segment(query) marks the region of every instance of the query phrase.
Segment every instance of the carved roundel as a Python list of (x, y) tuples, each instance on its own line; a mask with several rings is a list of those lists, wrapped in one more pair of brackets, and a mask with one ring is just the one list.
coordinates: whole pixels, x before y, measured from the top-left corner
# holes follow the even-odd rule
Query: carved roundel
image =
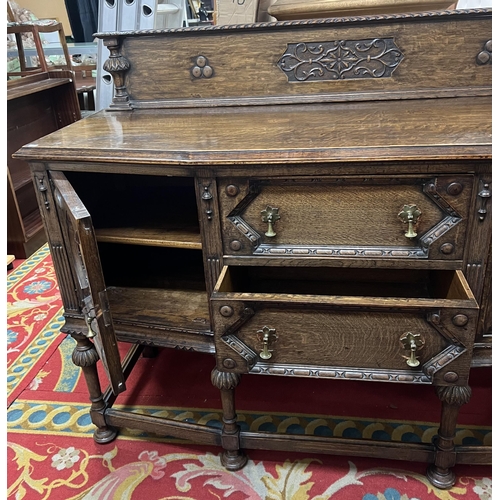
[(209, 64), (208, 60), (204, 55), (200, 55), (194, 58), (195, 64), (191, 69), (191, 74), (195, 79), (204, 78), (211, 78), (214, 73), (213, 68)]

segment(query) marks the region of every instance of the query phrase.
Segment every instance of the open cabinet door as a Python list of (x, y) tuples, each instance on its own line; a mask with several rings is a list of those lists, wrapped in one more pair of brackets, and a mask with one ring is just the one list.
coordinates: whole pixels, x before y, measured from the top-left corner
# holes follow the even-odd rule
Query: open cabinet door
[(54, 194), (57, 206), (61, 228), (71, 250), (69, 257), (81, 290), (82, 304), (82, 310), (88, 325), (88, 337), (92, 339), (107, 374), (114, 394), (116, 395), (125, 390), (125, 380), (121, 365), (117, 342), (107, 298), (107, 294), (93, 224), (89, 213), (69, 182), (62, 172), (52, 171), (50, 175), (54, 186)]

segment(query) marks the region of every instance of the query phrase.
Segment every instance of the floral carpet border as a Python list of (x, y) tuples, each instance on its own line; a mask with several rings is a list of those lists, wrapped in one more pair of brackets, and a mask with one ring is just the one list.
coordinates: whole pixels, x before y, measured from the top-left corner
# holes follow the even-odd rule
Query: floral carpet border
[[(437, 425), (423, 422), (405, 422), (385, 420), (374, 422), (369, 419), (312, 415), (302, 415), (270, 414), (266, 412), (240, 412), (237, 416), (237, 422), (243, 431), (285, 434), (311, 435), (325, 437), (363, 438), (382, 441), (428, 443), (432, 442), (438, 431)], [(31, 434), (49, 434), (83, 436), (89, 436), (94, 432), (95, 428), (90, 419), (88, 403), (37, 401), (18, 399), (7, 411), (7, 432), (19, 432)], [(222, 427), (222, 413), (215, 409), (149, 407), (139, 409), (115, 404), (115, 408), (156, 417), (165, 418), (218, 428)], [(458, 426), (455, 440), (455, 445), (492, 446), (492, 429), (476, 426)], [(167, 436), (152, 436), (139, 430), (123, 429), (119, 435), (125, 439), (142, 439), (165, 440), (169, 442), (179, 442)]]
[(45, 244), (38, 250), (27, 259), (23, 263), (17, 267), (7, 275), (7, 292), (27, 275), (26, 274), (38, 265), (39, 265), (42, 260), (50, 254), (50, 250), (48, 244)]
[(28, 259), (22, 263), (7, 275), (7, 382), (7, 405), (11, 404), (31, 382), (42, 367), (65, 337), (59, 333), (64, 323), (62, 303), (59, 289), (48, 246), (44, 245)]

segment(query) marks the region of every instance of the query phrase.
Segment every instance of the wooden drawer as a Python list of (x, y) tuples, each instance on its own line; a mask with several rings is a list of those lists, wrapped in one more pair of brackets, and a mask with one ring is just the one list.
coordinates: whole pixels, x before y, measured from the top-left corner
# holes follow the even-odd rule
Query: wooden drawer
[[(381, 259), (388, 260), (415, 259), (462, 260), (471, 194), (472, 176), (465, 176), (421, 177), (353, 177), (270, 180), (223, 179), (219, 184), (219, 190), (225, 254), (236, 256), (262, 256), (268, 258), (310, 258)], [(405, 214), (411, 212), (417, 223), (412, 225), (417, 236), (408, 238), (409, 225)]]
[[(217, 361), (220, 370), (294, 376), (357, 379), (415, 383), (466, 384), (477, 318), (477, 304), (461, 271), (402, 271), (319, 268), (308, 269), (237, 267), (224, 267), (211, 300), (215, 326)], [(412, 340), (415, 344), (416, 363), (411, 356)]]

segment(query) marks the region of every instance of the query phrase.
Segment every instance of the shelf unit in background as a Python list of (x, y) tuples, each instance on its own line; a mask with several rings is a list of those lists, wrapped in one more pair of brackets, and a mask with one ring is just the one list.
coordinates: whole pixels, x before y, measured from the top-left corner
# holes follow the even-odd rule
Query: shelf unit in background
[[(7, 253), (19, 258), (27, 258), (46, 241), (42, 218), (36, 197), (35, 189), (46, 190), (47, 186), (42, 185), (34, 186), (28, 164), (22, 160), (12, 158), (12, 154), (25, 145), (80, 119), (81, 115), (75, 87), (74, 75), (71, 69), (71, 62), (61, 23), (51, 20), (43, 20), (24, 23), (7, 23), (7, 34), (15, 35), (17, 50), (13, 56), (19, 58), (20, 71), (7, 72)], [(58, 66), (47, 66), (41, 33), (58, 33), (61, 53), (64, 54), (65, 64)], [(35, 48), (24, 46), (23, 35), (27, 33), (32, 35)]]
[[(7, 163), (8, 167), (7, 200), (7, 252), (18, 258), (26, 258), (39, 248), (46, 240), (42, 219), (28, 165), (25, 161), (12, 158), (12, 154), (27, 143), (33, 141), (80, 119), (81, 115), (72, 73), (68, 70), (40, 73), (7, 82)], [(42, 185), (36, 187), (42, 190), (47, 187)]]

